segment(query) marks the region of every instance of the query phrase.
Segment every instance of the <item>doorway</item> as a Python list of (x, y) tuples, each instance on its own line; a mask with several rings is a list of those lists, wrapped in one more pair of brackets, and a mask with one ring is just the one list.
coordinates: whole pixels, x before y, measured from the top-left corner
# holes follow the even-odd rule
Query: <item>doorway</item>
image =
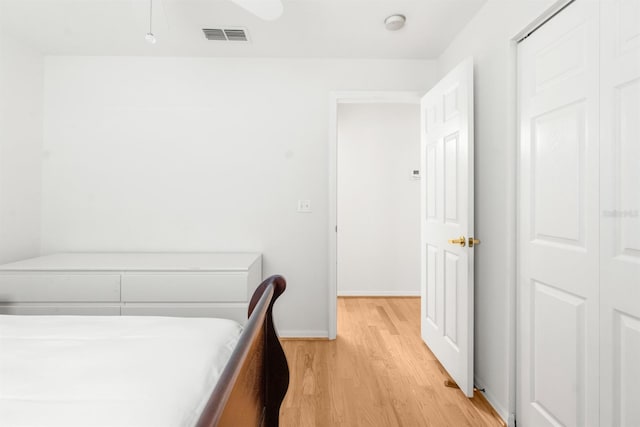
[(342, 104), (338, 106), (337, 139), (337, 221), (338, 225), (337, 254), (337, 296), (420, 296), (420, 226), (419, 221), (420, 201), (419, 197), (420, 183), (420, 108), (417, 104), (369, 103), (365, 104)]
[[(420, 139), (419, 130), (420, 94), (412, 92), (341, 92), (332, 94), (330, 102), (330, 137), (329, 141), (330, 167), (329, 278), (329, 339), (335, 339), (337, 334), (337, 294), (355, 296), (376, 295), (380, 296), (419, 295), (419, 239), (411, 246), (412, 239), (419, 238), (419, 161)], [(390, 253), (398, 253), (399, 258), (388, 257)], [(339, 147), (341, 139), (344, 145)]]

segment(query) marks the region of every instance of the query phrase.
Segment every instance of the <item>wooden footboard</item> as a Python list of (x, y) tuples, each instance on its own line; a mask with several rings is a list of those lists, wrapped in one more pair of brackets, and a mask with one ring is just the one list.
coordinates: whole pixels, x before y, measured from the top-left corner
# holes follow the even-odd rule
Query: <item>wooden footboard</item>
[(286, 358), (273, 323), (272, 310), (274, 302), (284, 291), (286, 287), (285, 279), (281, 276), (270, 276), (256, 290), (249, 305), (249, 319), (237, 345), (232, 354), (198, 422), (197, 427), (251, 427), (255, 426), (276, 427), (279, 423), (279, 410), (289, 385), (289, 371)]

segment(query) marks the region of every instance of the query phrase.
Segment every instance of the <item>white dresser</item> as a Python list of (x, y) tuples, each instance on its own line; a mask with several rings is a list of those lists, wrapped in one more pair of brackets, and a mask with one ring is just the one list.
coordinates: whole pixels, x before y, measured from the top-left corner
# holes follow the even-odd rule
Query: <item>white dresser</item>
[(262, 279), (262, 258), (260, 253), (63, 253), (29, 259), (0, 266), (0, 314), (66, 315), (142, 315), (228, 318), (241, 322), (246, 320), (249, 299)]

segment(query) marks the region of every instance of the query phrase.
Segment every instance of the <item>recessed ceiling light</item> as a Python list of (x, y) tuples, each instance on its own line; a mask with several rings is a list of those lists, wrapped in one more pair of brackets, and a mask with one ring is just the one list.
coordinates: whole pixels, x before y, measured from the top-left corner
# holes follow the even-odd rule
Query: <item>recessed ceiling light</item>
[(396, 31), (400, 29), (405, 25), (406, 19), (405, 15), (397, 14), (389, 16), (385, 19), (384, 23), (387, 30), (392, 31)]

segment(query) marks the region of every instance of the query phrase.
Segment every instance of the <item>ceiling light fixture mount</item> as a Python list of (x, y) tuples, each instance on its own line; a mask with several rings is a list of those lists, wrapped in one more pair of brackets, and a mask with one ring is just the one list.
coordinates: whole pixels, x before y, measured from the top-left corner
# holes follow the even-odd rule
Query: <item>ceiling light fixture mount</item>
[(384, 20), (385, 28), (389, 31), (395, 31), (399, 30), (404, 27), (406, 21), (406, 17), (401, 14), (394, 14), (389, 16)]
[(149, 6), (149, 32), (145, 35), (145, 39), (148, 43), (153, 44), (155, 44), (157, 40), (152, 30), (153, 5), (153, 0), (148, 0), (150, 1)]

